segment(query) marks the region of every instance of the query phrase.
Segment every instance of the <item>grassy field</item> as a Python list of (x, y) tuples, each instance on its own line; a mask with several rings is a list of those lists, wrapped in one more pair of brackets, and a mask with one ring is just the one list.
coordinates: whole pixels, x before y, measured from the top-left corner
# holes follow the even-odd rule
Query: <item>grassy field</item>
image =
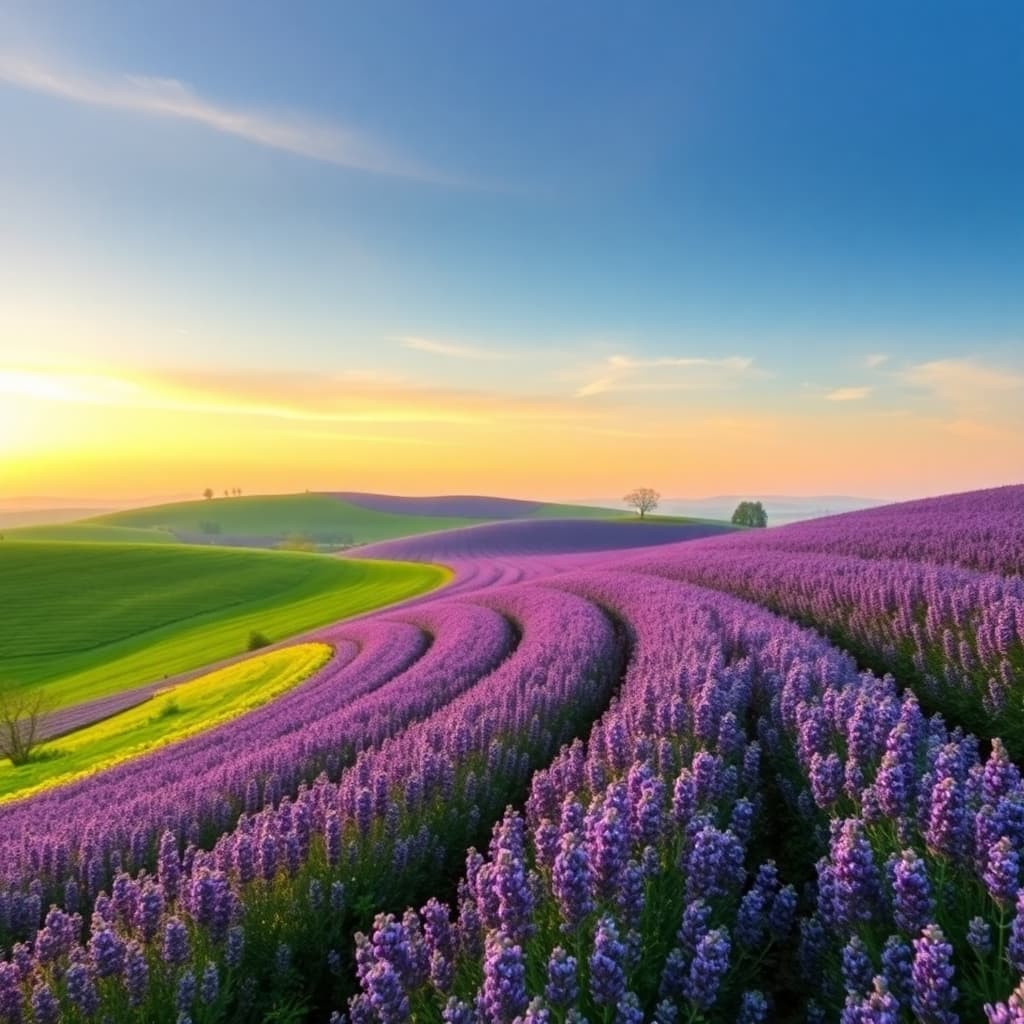
[(8, 539), (0, 545), (0, 624), (4, 633), (0, 652), (0, 692), (29, 688), (42, 689), (53, 708), (75, 704), (199, 667), (245, 651), (250, 631), (258, 631), (272, 641), (426, 591), (448, 579), (446, 570), (431, 566), (335, 559), (317, 555), (175, 545), (158, 545), (15, 542)]
[(332, 650), (326, 644), (306, 643), (255, 656), (239, 663), (170, 687), (145, 703), (37, 747), (30, 763), (15, 768), (9, 761), (0, 762), (0, 802), (70, 782), (228, 721), (268, 702), (305, 679), (328, 661)]
[[(290, 536), (303, 536), (317, 544), (363, 543), (476, 523), (484, 520), (459, 517), (396, 515), (370, 510), (328, 495), (312, 494), (222, 498), (164, 505), (114, 513), (87, 521), (98, 525), (163, 530), (208, 537), (215, 544), (218, 536), (286, 539)], [(208, 532), (213, 525), (218, 533)]]
[(45, 541), (123, 543), (152, 544), (175, 543), (176, 539), (172, 534), (161, 530), (114, 526), (109, 526), (91, 522), (61, 523), (17, 528), (5, 531), (4, 535), (8, 541)]

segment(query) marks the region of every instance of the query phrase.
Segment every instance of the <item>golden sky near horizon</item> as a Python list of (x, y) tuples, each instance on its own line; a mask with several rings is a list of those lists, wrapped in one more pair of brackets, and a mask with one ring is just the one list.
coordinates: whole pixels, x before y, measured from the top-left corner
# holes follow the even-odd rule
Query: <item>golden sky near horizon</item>
[(971, 418), (963, 401), (942, 403), (949, 381), (933, 366), (930, 402), (902, 412), (859, 393), (781, 400), (769, 380), (727, 389), (721, 375), (743, 374), (746, 367), (714, 367), (700, 385), (684, 392), (661, 390), (647, 370), (624, 382), (624, 357), (606, 359), (608, 378), (594, 377), (563, 396), (436, 386), (356, 372), (341, 374), (112, 370), (108, 368), (0, 366), (0, 498), (31, 494), (100, 499), (184, 494), (238, 486), (248, 493), (343, 489), (406, 493), (486, 493), (554, 499), (612, 497), (635, 485), (655, 485), (664, 495), (694, 497), (722, 493), (854, 494), (896, 498), (1014, 481), (1020, 477), (1019, 445), (1013, 429), (1015, 389), (965, 362), (960, 377), (972, 374), (977, 403), (987, 399), (986, 422)]

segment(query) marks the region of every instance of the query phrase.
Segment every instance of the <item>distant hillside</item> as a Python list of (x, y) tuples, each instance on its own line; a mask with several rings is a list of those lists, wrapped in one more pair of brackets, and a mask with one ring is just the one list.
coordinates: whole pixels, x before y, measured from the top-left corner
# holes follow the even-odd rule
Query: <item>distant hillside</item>
[(113, 541), (121, 539), (139, 541), (149, 533), (153, 539), (230, 546), (335, 549), (508, 519), (609, 518), (623, 515), (616, 510), (480, 496), (409, 497), (349, 492), (231, 497), (173, 503), (109, 513), (64, 526), (51, 526), (11, 532), (11, 538), (59, 540), (63, 539)]

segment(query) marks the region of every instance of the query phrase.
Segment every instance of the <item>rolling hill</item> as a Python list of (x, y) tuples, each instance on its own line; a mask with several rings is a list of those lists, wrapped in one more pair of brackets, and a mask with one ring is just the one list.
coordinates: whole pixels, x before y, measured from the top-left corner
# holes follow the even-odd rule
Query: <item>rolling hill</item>
[(0, 614), (5, 632), (0, 657), (0, 693), (40, 688), (54, 707), (75, 704), (196, 668), (245, 651), (250, 632), (258, 631), (270, 642), (418, 594), (442, 583), (448, 576), (441, 568), (335, 559), (310, 554), (162, 545), (7, 542), (0, 544)]

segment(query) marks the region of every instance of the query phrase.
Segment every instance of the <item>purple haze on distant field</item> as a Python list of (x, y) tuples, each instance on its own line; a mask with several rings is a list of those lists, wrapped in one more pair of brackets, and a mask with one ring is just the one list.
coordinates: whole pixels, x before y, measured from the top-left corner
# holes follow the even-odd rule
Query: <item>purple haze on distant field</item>
[(387, 541), (365, 546), (352, 552), (359, 557), (384, 558), (409, 561), (449, 563), (456, 559), (583, 553), (638, 548), (698, 539), (734, 532), (728, 527), (705, 524), (625, 523), (609, 521), (580, 519), (505, 521), (504, 522), (467, 527)]
[(491, 519), (520, 518), (533, 515), (544, 506), (541, 502), (487, 496), (457, 495), (411, 497), (360, 492), (339, 492), (329, 495), (361, 507), (386, 514)]

